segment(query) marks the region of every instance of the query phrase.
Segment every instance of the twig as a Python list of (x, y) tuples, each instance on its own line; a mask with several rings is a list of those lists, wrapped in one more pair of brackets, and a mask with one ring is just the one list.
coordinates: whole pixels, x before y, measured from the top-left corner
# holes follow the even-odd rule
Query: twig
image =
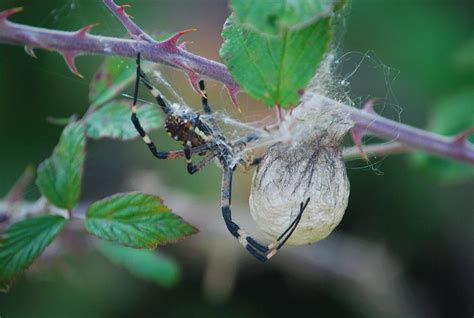
[[(405, 152), (411, 150), (407, 146), (398, 142), (390, 142), (386, 143), (374, 144), (368, 145), (363, 147), (363, 152), (369, 157), (378, 156), (382, 156), (390, 154), (396, 154)], [(355, 146), (351, 147), (343, 149), (343, 157), (345, 160), (349, 160), (353, 159), (362, 158), (361, 151)]]
[[(221, 82), (228, 88), (231, 97), (234, 102), (239, 88), (225, 66), (217, 62), (209, 60), (189, 52), (181, 45), (177, 45), (178, 39), (189, 30), (179, 32), (168, 39), (160, 42), (153, 40), (147, 35), (122, 12), (124, 8), (116, 5), (112, 0), (103, 0), (111, 11), (118, 17), (129, 33), (138, 39), (131, 40), (91, 35), (88, 32), (93, 25), (87, 26), (77, 32), (67, 32), (34, 27), (13, 23), (6, 19), (11, 15), (21, 10), (17, 8), (0, 12), (0, 42), (25, 46), (26, 52), (33, 55), (33, 48), (39, 48), (55, 50), (62, 54), (71, 70), (76, 74), (80, 75), (74, 63), (75, 56), (86, 54), (94, 54), (120, 56), (132, 58), (140, 51), (143, 59), (171, 66), (186, 72), (194, 87), (201, 76)], [(365, 111), (325, 98), (328, 106), (338, 104), (344, 112), (348, 112), (356, 127), (389, 140), (395, 140), (415, 150), (419, 150), (461, 161), (474, 164), (474, 147), (467, 142), (468, 133), (464, 133), (453, 137), (447, 137), (432, 133), (387, 119), (370, 112)]]
[(127, 30), (132, 38), (141, 38), (149, 42), (155, 42), (153, 38), (147, 34), (137, 25), (130, 19), (129, 15), (125, 12), (125, 8), (130, 7), (130, 5), (124, 5), (120, 6), (116, 5), (113, 0), (103, 0), (103, 2), (109, 9), (117, 18), (123, 25)]
[[(0, 43), (5, 43), (24, 46), (27, 53), (34, 56), (34, 48), (40, 48), (54, 50), (63, 55), (71, 71), (79, 75), (74, 63), (75, 57), (86, 54), (94, 54), (135, 58), (140, 50), (142, 59), (163, 64), (186, 71), (190, 76), (190, 72), (224, 83), (230, 91), (238, 92), (238, 86), (223, 64), (198, 56), (187, 51), (181, 46), (177, 45), (178, 40), (187, 32), (179, 32), (164, 41), (148, 41), (133, 39), (133, 40), (93, 35), (88, 33), (93, 25), (87, 26), (77, 31), (68, 32), (35, 27), (14, 23), (7, 20), (10, 15), (22, 11), (21, 7), (0, 12)], [(117, 11), (119, 7), (110, 8), (115, 15), (121, 15)], [(136, 30), (128, 29), (129, 33), (135, 34)], [(127, 23), (126, 27), (131, 28)]]
[[(67, 210), (56, 207), (48, 202), (46, 198), (42, 196), (37, 200), (33, 202), (25, 201), (19, 201), (12, 204), (9, 200), (0, 201), (0, 230), (4, 229), (9, 225), (18, 221), (29, 218), (45, 214), (54, 214), (63, 216), (68, 219), (69, 215)], [(79, 214), (74, 216), (74, 218), (79, 218), (82, 216)]]

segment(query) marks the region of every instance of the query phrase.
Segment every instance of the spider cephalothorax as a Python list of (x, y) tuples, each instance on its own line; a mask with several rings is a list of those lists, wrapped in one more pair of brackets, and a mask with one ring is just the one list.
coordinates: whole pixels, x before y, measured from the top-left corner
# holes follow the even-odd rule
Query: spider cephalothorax
[[(142, 138), (154, 156), (159, 159), (173, 159), (181, 157), (185, 157), (187, 161), (187, 169), (190, 174), (194, 174), (211, 161), (215, 159), (222, 168), (223, 172), (221, 191), (221, 202), (223, 218), (230, 233), (258, 260), (264, 262), (273, 256), (280, 249), (296, 228), (304, 210), (309, 202), (309, 198), (301, 203), (294, 219), (277, 239), (269, 245), (260, 244), (250, 236), (232, 220), (231, 209), (231, 196), (232, 178), (235, 168), (239, 165), (246, 169), (259, 163), (260, 159), (255, 159), (244, 150), (246, 145), (258, 139), (258, 135), (249, 135), (234, 141), (227, 140), (212, 116), (206, 116), (206, 120), (200, 118), (200, 114), (183, 105), (169, 105), (163, 98), (159, 90), (155, 88), (140, 67), (140, 53), (137, 57), (137, 76), (134, 95), (131, 120)], [(142, 127), (136, 113), (137, 109), (138, 89), (140, 80), (145, 84), (155, 98), (158, 104), (166, 115), (165, 128), (170, 136), (184, 145), (183, 150), (165, 152), (157, 150), (156, 146)], [(205, 89), (204, 81), (200, 80), (199, 85), (203, 109), (206, 115), (212, 115)], [(192, 163), (192, 154), (198, 154), (204, 157), (196, 164)]]

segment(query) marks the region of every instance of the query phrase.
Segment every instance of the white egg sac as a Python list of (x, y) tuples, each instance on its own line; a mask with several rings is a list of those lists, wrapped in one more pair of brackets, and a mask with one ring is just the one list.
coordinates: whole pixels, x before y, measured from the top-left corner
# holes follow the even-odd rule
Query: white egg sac
[(268, 235), (271, 239), (275, 239), (283, 233), (298, 215), (300, 208), (300, 203), (310, 198), (309, 204), (305, 210), (297, 227), (286, 244), (299, 245), (313, 243), (326, 237), (341, 221), (348, 203), (350, 188), (345, 165), (342, 156), (342, 141), (345, 134), (352, 126), (350, 119), (335, 106), (331, 107), (324, 104), (324, 98), (315, 95), (306, 99), (305, 103), (296, 108), (293, 112), (280, 127), (280, 133), (289, 135), (288, 142), (277, 143), (268, 149), (253, 178), (250, 199), (249, 199), (251, 214), (259, 228)]

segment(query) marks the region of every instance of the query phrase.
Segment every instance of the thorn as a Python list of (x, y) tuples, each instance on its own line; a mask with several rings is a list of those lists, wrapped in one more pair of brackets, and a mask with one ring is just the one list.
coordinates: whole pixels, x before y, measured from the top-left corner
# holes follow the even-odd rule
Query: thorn
[(8, 17), (16, 13), (23, 11), (24, 8), (22, 7), (18, 7), (16, 8), (8, 9), (0, 12), (0, 23), (4, 23)]
[(133, 19), (133, 17), (126, 12), (125, 11), (126, 8), (130, 8), (132, 6), (128, 4), (124, 4), (124, 5), (117, 6), (117, 10), (118, 14), (119, 14), (126, 17), (130, 19)]
[(289, 114), (288, 112), (289, 116), (292, 116), (293, 112), (295, 108), (294, 106), (291, 106), (289, 110)]
[(125, 11), (126, 8), (130, 8), (132, 6), (128, 4), (123, 4), (125, 5), (121, 5), (117, 7), (117, 12), (122, 15), (124, 15), (128, 17), (129, 16)]
[(126, 8), (128, 8), (133, 7), (129, 4), (125, 4), (123, 5), (117, 6), (119, 11), (124, 12)]
[(467, 142), (468, 144), (468, 137), (473, 134), (474, 134), (474, 127), (472, 127), (465, 130), (465, 131), (453, 137), (452, 143), (453, 142), (454, 144), (465, 145)]
[[(354, 143), (360, 154), (361, 158), (363, 160), (368, 162), (369, 160), (368, 156), (365, 152), (362, 145), (362, 139), (365, 134), (365, 130), (357, 127), (353, 127), (350, 131), (351, 136)], [(362, 108), (363, 111), (369, 113), (376, 114), (374, 107), (375, 103), (380, 99), (377, 98), (372, 98), (367, 101), (366, 102)]]
[(227, 89), (232, 102), (237, 109), (239, 113), (242, 113), (241, 109), (237, 101), (237, 95), (240, 89), (239, 88), (236, 83), (231, 85), (227, 85)]
[(84, 77), (78, 70), (75, 64), (75, 59), (77, 55), (77, 52), (73, 51), (66, 51), (62, 52), (64, 58), (66, 62), (66, 63), (71, 71), (73, 73), (79, 77), (83, 79)]
[(89, 32), (92, 28), (98, 25), (98, 23), (94, 23), (89, 25), (88, 25), (84, 27), (77, 31), (75, 35), (79, 37), (85, 37)]
[(187, 47), (188, 45), (193, 43), (193, 41), (184, 41), (178, 45), (178, 48), (183, 49), (187, 49)]
[(34, 52), (34, 48), (30, 46), (26, 46), (25, 44), (24, 48), (25, 52), (29, 55), (34, 58), (37, 58), (36, 54)]
[(169, 38), (161, 42), (161, 45), (170, 49), (174, 49), (177, 47), (177, 43), (182, 36), (187, 33), (196, 31), (198, 29), (185, 29), (187, 30), (183, 30), (176, 33)]
[(177, 66), (185, 71), (191, 84), (193, 88), (197, 93), (203, 97), (206, 97), (199, 87), (200, 75), (190, 68), (181, 62), (174, 60), (175, 65), (177, 65)]
[(374, 109), (374, 105), (379, 101), (379, 98), (371, 98), (365, 103), (362, 109), (362, 110), (367, 112), (370, 113), (375, 113)]
[(363, 131), (360, 129), (356, 127), (355, 127), (350, 130), (350, 132), (351, 136), (355, 145), (359, 151), (360, 154), (362, 159), (366, 161), (369, 161), (368, 157), (364, 150), (363, 151), (362, 143)]
[(142, 34), (137, 34), (139, 35), (133, 34), (129, 34), (132, 39), (138, 41), (146, 40), (144, 39), (144, 35)]

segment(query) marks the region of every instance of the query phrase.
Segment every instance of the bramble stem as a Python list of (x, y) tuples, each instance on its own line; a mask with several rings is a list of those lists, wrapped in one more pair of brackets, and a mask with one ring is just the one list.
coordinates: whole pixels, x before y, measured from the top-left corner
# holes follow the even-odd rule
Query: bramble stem
[[(227, 86), (233, 100), (239, 88), (225, 66), (219, 63), (188, 52), (183, 46), (175, 45), (184, 32), (179, 33), (167, 40), (159, 42), (154, 40), (140, 29), (126, 14), (123, 7), (118, 6), (111, 0), (103, 0), (105, 4), (120, 21), (132, 36), (137, 39), (132, 40), (92, 35), (85, 32), (68, 32), (35, 27), (10, 22), (6, 18), (19, 10), (9, 10), (0, 12), (0, 43), (4, 43), (25, 46), (31, 54), (31, 48), (41, 48), (55, 50), (63, 54), (72, 70), (71, 59), (73, 67), (74, 57), (86, 54), (94, 54), (135, 58), (139, 50), (144, 60), (160, 63), (185, 71), (194, 83), (197, 75), (221, 82)], [(356, 127), (383, 138), (401, 143), (415, 150), (419, 150), (472, 164), (474, 164), (474, 147), (468, 143), (466, 138), (447, 137), (432, 133), (384, 118), (378, 115), (346, 105), (342, 105), (342, 110), (348, 112)], [(328, 105), (339, 103), (327, 98)]]
[[(363, 146), (363, 150), (365, 154), (369, 157), (384, 156), (390, 154), (397, 154), (406, 152), (412, 150), (404, 144), (397, 142), (388, 142), (386, 143), (380, 143)], [(351, 147), (344, 148), (343, 152), (343, 156), (344, 160), (358, 159), (362, 159), (362, 155), (359, 149), (355, 146)]]
[(55, 50), (61, 53), (68, 52), (75, 52), (76, 55), (95, 54), (113, 56), (119, 56), (135, 58), (139, 50), (141, 53), (142, 59), (182, 69), (177, 62), (188, 67), (197, 73), (207, 78), (215, 80), (223, 83), (227, 86), (237, 86), (231, 75), (227, 71), (226, 67), (222, 64), (191, 53), (177, 46), (172, 47), (168, 41), (155, 41), (133, 40), (87, 34), (81, 35), (77, 32), (69, 32), (29, 26), (21, 24), (13, 23), (7, 20), (2, 20), (0, 11), (0, 43), (4, 43), (23, 46), (30, 48), (41, 48)]
[(320, 97), (326, 107), (334, 107), (338, 106), (343, 111), (349, 113), (352, 120), (356, 128), (370, 132), (372, 134), (388, 140), (401, 143), (414, 150), (422, 151), (468, 163), (474, 164), (474, 148), (467, 140), (467, 136), (462, 134), (458, 136), (448, 137), (437, 134), (384, 118), (374, 113), (358, 109), (338, 102), (326, 97)]

